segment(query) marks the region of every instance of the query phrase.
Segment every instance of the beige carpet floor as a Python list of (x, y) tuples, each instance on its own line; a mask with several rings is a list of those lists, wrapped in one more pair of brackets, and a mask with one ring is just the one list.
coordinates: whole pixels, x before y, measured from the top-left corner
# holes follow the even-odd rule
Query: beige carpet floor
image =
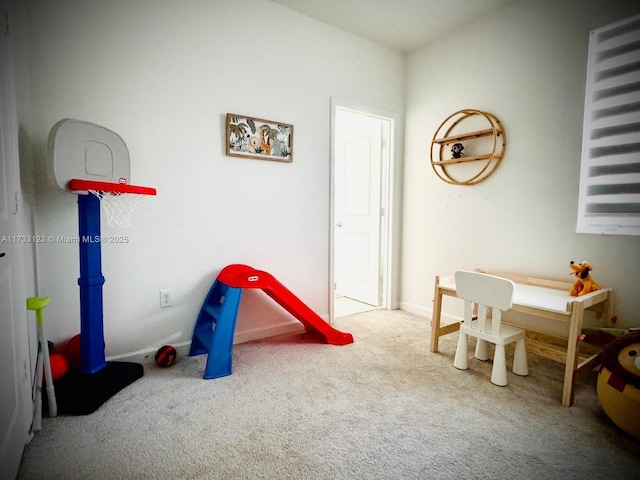
[(452, 365), (457, 333), (441, 338), (441, 353), (428, 353), (429, 320), (403, 312), (378, 310), (336, 319), (335, 326), (354, 335), (355, 343), (341, 347), (321, 344), (310, 334), (290, 335), (237, 345), (234, 349), (233, 375), (215, 380), (202, 380), (205, 357), (180, 357), (173, 367), (166, 369), (145, 365), (145, 376), (114, 396), (92, 415), (44, 418), (43, 428), (25, 449), (18, 477), (22, 480), (49, 479), (343, 479), (640, 479), (640, 443), (623, 433), (609, 421), (598, 403), (595, 390), (596, 372), (579, 377), (574, 407), (561, 406), (563, 366), (535, 356), (529, 357), (530, 377), (518, 377), (510, 373), (508, 387), (496, 387), (489, 382), (491, 363), (472, 360), (468, 371), (459, 371)]

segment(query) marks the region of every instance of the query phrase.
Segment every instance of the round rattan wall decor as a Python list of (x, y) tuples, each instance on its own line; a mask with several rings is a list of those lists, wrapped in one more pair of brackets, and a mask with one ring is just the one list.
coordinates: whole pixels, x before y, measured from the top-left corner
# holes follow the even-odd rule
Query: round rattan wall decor
[(506, 133), (499, 119), (494, 114), (472, 109), (464, 109), (454, 113), (444, 120), (435, 133), (431, 143), (431, 166), (440, 179), (448, 183), (458, 185), (472, 185), (480, 183), (491, 175), (502, 161), (506, 147)]

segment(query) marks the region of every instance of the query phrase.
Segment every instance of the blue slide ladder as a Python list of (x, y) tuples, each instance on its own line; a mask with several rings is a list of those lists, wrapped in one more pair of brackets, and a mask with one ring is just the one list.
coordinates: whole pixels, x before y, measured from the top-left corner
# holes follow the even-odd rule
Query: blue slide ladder
[(232, 351), (235, 326), (243, 289), (231, 287), (216, 279), (207, 295), (199, 314), (193, 333), (189, 356), (208, 354), (204, 375), (204, 379), (212, 379), (230, 375), (232, 362)]

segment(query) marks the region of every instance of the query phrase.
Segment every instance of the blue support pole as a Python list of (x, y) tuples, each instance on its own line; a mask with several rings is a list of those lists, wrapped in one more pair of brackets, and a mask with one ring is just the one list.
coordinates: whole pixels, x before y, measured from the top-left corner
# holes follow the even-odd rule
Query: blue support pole
[(105, 357), (105, 346), (103, 324), (103, 302), (102, 287), (105, 281), (101, 271), (100, 205), (100, 200), (93, 194), (80, 194), (78, 198), (79, 220), (79, 237), (80, 275), (78, 282), (80, 289), (80, 305), (81, 325), (80, 348), (80, 372), (84, 374), (93, 374), (103, 369), (107, 364)]

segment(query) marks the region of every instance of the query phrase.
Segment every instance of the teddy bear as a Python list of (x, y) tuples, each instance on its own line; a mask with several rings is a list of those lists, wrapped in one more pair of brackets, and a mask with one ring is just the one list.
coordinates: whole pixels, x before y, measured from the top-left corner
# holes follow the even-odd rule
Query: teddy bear
[(578, 263), (571, 261), (570, 266), (574, 272), (570, 275), (575, 275), (577, 278), (571, 289), (570, 294), (572, 296), (581, 296), (599, 290), (601, 288), (591, 277), (590, 273), (593, 269), (589, 263), (585, 261)]

